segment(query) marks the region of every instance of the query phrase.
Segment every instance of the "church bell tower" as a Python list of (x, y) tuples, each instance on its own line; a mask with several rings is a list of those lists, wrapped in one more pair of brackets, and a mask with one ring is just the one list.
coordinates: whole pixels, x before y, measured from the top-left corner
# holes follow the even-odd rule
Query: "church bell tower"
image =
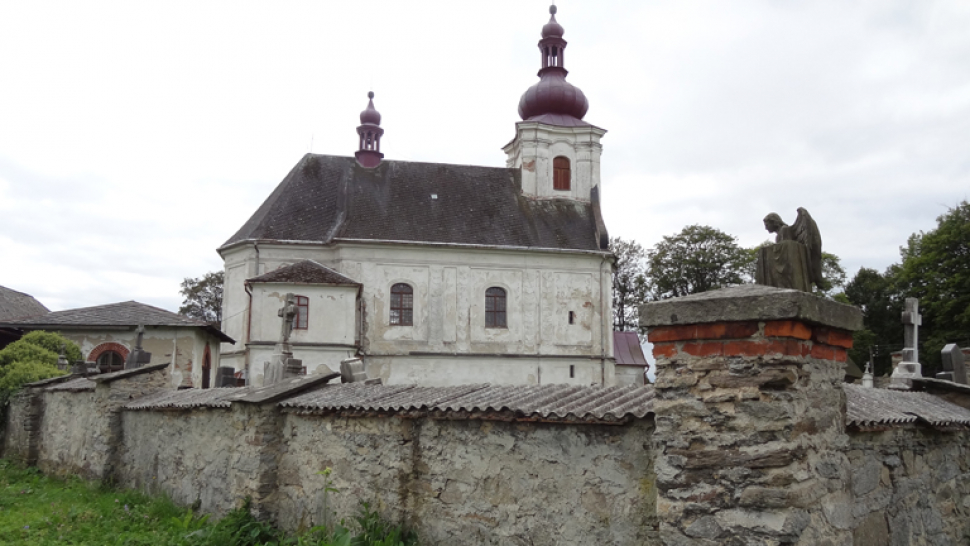
[(541, 39), (538, 44), (541, 55), (540, 81), (528, 89), (521, 98), (517, 109), (522, 121), (516, 123), (516, 137), (502, 149), (507, 153), (507, 167), (521, 169), (522, 193), (535, 198), (562, 198), (589, 201), (599, 189), (600, 173), (601, 138), (607, 131), (583, 121), (589, 105), (583, 91), (566, 81), (567, 71), (564, 66), (564, 54), (567, 43), (563, 38), (564, 29), (556, 20), (557, 7), (553, 5), (549, 9), (551, 16), (549, 22), (542, 27)]

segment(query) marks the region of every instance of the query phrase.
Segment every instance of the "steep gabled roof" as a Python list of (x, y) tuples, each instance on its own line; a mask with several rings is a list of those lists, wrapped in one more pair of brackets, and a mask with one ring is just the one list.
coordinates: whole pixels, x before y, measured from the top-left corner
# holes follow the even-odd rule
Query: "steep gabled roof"
[(3, 321), (2, 325), (29, 329), (46, 329), (96, 327), (122, 327), (142, 325), (147, 326), (195, 327), (205, 329), (223, 341), (234, 343), (232, 339), (218, 329), (209, 325), (205, 322), (174, 313), (157, 307), (134, 301), (118, 303), (52, 312), (44, 315), (23, 319)]
[(33, 297), (27, 294), (4, 287), (0, 285), (0, 320), (9, 320), (46, 314), (50, 312), (46, 307)]
[(319, 284), (340, 285), (361, 286), (361, 284), (347, 277), (332, 269), (312, 260), (304, 260), (291, 265), (279, 268), (270, 272), (247, 280), (246, 283), (276, 283), (299, 284)]
[(602, 229), (597, 223), (598, 203), (562, 199), (533, 200), (522, 195), (518, 169), (398, 161), (384, 161), (372, 170), (361, 167), (354, 158), (307, 154), (292, 170), (242, 228), (225, 243), (223, 247), (244, 241), (293, 241), (328, 243), (338, 239), (440, 243), (595, 251), (604, 251)]

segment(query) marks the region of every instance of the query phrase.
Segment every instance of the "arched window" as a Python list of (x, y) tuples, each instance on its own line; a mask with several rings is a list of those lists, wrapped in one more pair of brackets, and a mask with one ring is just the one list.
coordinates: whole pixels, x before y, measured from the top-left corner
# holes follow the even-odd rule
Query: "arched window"
[(297, 313), (294, 321), (293, 328), (304, 330), (308, 329), (308, 298), (303, 296), (295, 296), (295, 300)]
[(125, 359), (118, 352), (111, 350), (106, 350), (99, 355), (96, 362), (101, 373), (107, 373), (124, 369)]
[(506, 291), (498, 287), (491, 287), (486, 290), (485, 299), (485, 309), (486, 327), (503, 328), (507, 328), (506, 301)]
[(390, 314), (390, 324), (394, 325), (409, 326), (413, 325), (413, 290), (410, 285), (403, 283), (397, 283), (392, 286), (391, 291)]
[(570, 162), (568, 158), (561, 156), (554, 158), (553, 162), (554, 176), (554, 190), (563, 190), (567, 191), (571, 189), (570, 181), (571, 177)]

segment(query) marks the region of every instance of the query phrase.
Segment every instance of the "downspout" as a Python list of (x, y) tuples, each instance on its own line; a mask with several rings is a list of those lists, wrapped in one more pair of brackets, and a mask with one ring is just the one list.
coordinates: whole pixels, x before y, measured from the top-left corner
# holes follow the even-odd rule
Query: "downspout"
[[(252, 293), (249, 284), (244, 282), (244, 289), (248, 296), (246, 326), (244, 346), (244, 370), (245, 378), (248, 382), (252, 376), (250, 369), (250, 350), (249, 346), (251, 339), (252, 298)], [(258, 242), (253, 243), (256, 258), (255, 263), (255, 272), (254, 277), (259, 275), (260, 257), (259, 253)]]

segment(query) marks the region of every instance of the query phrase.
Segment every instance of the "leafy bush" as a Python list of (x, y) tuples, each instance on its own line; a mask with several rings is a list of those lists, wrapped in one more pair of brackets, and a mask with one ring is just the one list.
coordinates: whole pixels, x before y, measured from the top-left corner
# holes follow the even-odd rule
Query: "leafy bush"
[(25, 335), (19, 340), (0, 350), (0, 404), (5, 404), (20, 388), (24, 384), (66, 374), (56, 367), (61, 346), (64, 345), (66, 357), (70, 361), (82, 359), (81, 352), (77, 345), (56, 333), (37, 331)]
[(5, 404), (24, 384), (59, 376), (66, 373), (47, 363), (34, 360), (21, 360), (0, 368), (0, 404)]
[(23, 335), (20, 341), (25, 342), (42, 347), (52, 352), (56, 355), (60, 354), (62, 344), (64, 345), (66, 357), (69, 362), (73, 362), (83, 359), (83, 355), (78, 345), (57, 333), (44, 331), (34, 331)]

